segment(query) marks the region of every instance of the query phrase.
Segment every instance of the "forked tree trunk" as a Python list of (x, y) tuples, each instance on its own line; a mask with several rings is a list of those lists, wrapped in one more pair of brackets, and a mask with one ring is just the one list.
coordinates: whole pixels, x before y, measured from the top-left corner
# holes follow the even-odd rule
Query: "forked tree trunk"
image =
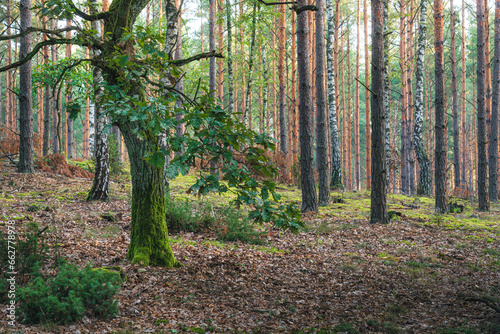
[[(313, 124), (311, 98), (311, 76), (309, 60), (309, 42), (310, 44), (309, 32), (308, 11), (304, 11), (297, 15), (297, 49), (298, 71), (299, 97), (300, 155), (301, 177), (302, 201), (302, 212), (318, 211), (314, 173), (313, 140)], [(306, 0), (298, 0), (298, 7), (300, 8), (308, 4)]]
[(387, 172), (385, 150), (385, 123), (384, 100), (384, 4), (383, 0), (372, 0), (372, 62), (371, 105), (372, 113), (371, 117), (372, 125), (372, 171), (373, 175), (371, 197), (371, 215), (370, 222), (385, 224), (389, 223), (386, 198), (387, 186)]
[[(325, 88), (325, 45), (324, 22), (324, 4), (323, 0), (317, 0), (316, 3), (318, 9), (315, 13), (316, 35), (316, 100), (317, 124), (316, 128), (317, 138), (316, 144), (317, 152), (318, 176), (319, 182), (319, 193), (318, 202), (319, 206), (328, 206), (330, 195), (328, 161), (328, 149), (327, 104)], [(332, 50), (330, 48), (330, 57)]]
[(420, 21), (416, 67), (416, 83), (415, 106), (414, 141), (414, 148), (420, 167), (419, 181), (417, 191), (418, 194), (430, 196), (432, 191), (431, 184), (430, 163), (422, 139), (422, 135), (424, 108), (424, 66), (425, 54), (426, 32), (427, 28), (426, 23), (426, 8), (427, 4), (425, 0), (421, 0), (421, 8)]
[(336, 88), (337, 86), (334, 62), (333, 46), (334, 42), (334, 24), (332, 0), (326, 0), (326, 5), (328, 28), (326, 49), (327, 57), (328, 85), (328, 101), (330, 133), (331, 157), (332, 168), (331, 169), (331, 177), (330, 186), (334, 189), (339, 189), (343, 188), (342, 183), (342, 165), (340, 153), (340, 146), (337, 111), (336, 98)]
[(447, 187), (447, 119), (445, 112), (445, 101), (444, 54), (444, 42), (443, 33), (444, 23), (443, 4), (442, 0), (435, 0), (434, 7), (435, 35), (435, 127), (435, 208), (436, 212), (443, 213), (447, 211), (446, 193)]
[(479, 211), (489, 211), (489, 203), (487, 183), (488, 171), (486, 148), (486, 126), (485, 79), (485, 6), (483, 0), (477, 0), (477, 131), (478, 163), (478, 189)]
[[(20, 87), (19, 97), (20, 129), (20, 139), (19, 156), (18, 173), (34, 173), (33, 151), (34, 151), (33, 131), (32, 118), (33, 120), (32, 101), (32, 82), (31, 63), (29, 61), (20, 66), (20, 79), (19, 83)], [(32, 24), (31, 13), (31, 0), (21, 0), (19, 4), (20, 9), (21, 27), (21, 32), (25, 31), (30, 28)], [(25, 58), (31, 50), (31, 34), (21, 37), (19, 59)]]

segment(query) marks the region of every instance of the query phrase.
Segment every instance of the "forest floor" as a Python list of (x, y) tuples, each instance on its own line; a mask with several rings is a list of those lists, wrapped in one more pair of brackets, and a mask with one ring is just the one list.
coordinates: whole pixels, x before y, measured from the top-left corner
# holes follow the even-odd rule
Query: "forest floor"
[[(18, 325), (16, 330), (22, 333), (172, 333), (190, 332), (199, 333), (433, 333), (500, 333), (500, 315), (482, 303), (463, 301), (466, 296), (500, 295), (500, 206), (496, 203), (488, 213), (477, 212), (477, 203), (461, 200), (465, 208), (463, 212), (438, 216), (433, 214), (432, 198), (388, 195), (389, 208), (400, 213), (387, 225), (369, 225), (369, 192), (348, 192), (332, 194), (342, 202), (321, 209), (318, 214), (305, 215), (306, 228), (296, 235), (265, 226), (264, 245), (217, 241), (215, 232), (198, 233), (179, 233), (171, 236), (173, 252), (184, 267), (178, 268), (140, 267), (126, 260), (130, 229), (130, 183), (126, 181), (112, 181), (109, 202), (86, 202), (85, 197), (92, 184), (91, 180), (38, 172), (29, 176), (16, 173), (14, 168), (0, 162), (0, 230), (4, 230), (6, 221), (14, 221), (20, 234), (28, 223), (35, 221), (42, 227), (48, 226), (46, 242), (70, 262), (82, 266), (89, 262), (94, 266), (121, 266), (127, 278), (117, 296), (119, 300), (119, 315), (112, 319), (101, 319), (85, 316), (82, 321), (72, 325)], [(197, 199), (185, 193), (188, 177), (174, 181), (171, 189), (172, 197)], [(291, 201), (300, 201), (300, 193), (296, 187), (280, 185), (280, 192)], [(0, 304), (0, 328), (7, 328), (5, 306)], [(220, 205), (228, 200), (215, 195), (203, 200)], [(101, 216), (111, 212), (120, 219), (116, 222), (108, 221)], [(27, 210), (35, 204), (47, 209), (37, 211)]]

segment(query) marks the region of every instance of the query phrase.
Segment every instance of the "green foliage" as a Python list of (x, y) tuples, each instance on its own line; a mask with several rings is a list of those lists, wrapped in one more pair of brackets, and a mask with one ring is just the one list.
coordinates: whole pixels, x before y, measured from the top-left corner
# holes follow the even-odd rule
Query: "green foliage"
[(175, 200), (166, 195), (166, 220), (169, 232), (177, 232), (181, 231), (192, 232), (200, 232), (213, 226), (215, 219), (211, 216), (209, 207), (204, 207), (199, 204), (195, 206), (191, 203), (187, 201)]
[(107, 270), (93, 269), (88, 265), (82, 269), (72, 265), (64, 264), (59, 267), (59, 273), (55, 278), (45, 279), (38, 277), (27, 285), (19, 290), (20, 312), (24, 323), (43, 323), (50, 322), (67, 324), (74, 322), (82, 318), (86, 311), (96, 316), (113, 317), (118, 311), (117, 302), (114, 298), (122, 281), (119, 274)]
[(181, 231), (194, 232), (199, 232), (216, 229), (217, 238), (222, 241), (240, 241), (244, 243), (255, 244), (263, 244), (262, 237), (264, 233), (255, 229), (251, 222), (241, 212), (230, 206), (215, 209), (209, 204), (200, 202), (198, 203), (193, 203), (186, 201), (171, 199), (168, 195), (166, 198), (166, 220), (170, 232), (177, 232)]
[(110, 174), (113, 175), (118, 175), (123, 173), (122, 162), (121, 164), (120, 158), (120, 154), (118, 151), (118, 143), (116, 138), (114, 134), (112, 134), (108, 136), (108, 139), (109, 162)]
[[(39, 269), (43, 266), (48, 259), (49, 255), (48, 247), (44, 242), (42, 234), (46, 229), (40, 230), (38, 224), (34, 223), (30, 223), (24, 237), (20, 238), (18, 234), (4, 234), (0, 230), (0, 302), (5, 301), (8, 287), (6, 281), (9, 272), (16, 272), (17, 284), (24, 284), (32, 278), (40, 275)], [(13, 261), (11, 256), (15, 256)]]

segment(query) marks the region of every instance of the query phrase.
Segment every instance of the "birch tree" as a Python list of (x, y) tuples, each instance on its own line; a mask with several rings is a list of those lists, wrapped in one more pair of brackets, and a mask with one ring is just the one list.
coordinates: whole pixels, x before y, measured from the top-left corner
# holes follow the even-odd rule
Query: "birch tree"
[(333, 50), (335, 30), (334, 23), (334, 17), (332, 0), (326, 0), (326, 8), (328, 25), (326, 45), (328, 82), (328, 104), (329, 116), (331, 155), (332, 166), (331, 171), (331, 179), (330, 184), (333, 189), (342, 189), (342, 163), (340, 153), (340, 146), (337, 111), (336, 98), (336, 74), (334, 71), (334, 59)]
[(419, 30), (416, 65), (416, 82), (415, 105), (414, 142), (414, 148), (420, 167), (419, 181), (417, 193), (429, 196), (431, 195), (431, 176), (429, 159), (423, 143), (422, 137), (424, 106), (424, 63), (425, 53), (426, 33), (427, 29), (426, 22), (426, 0), (421, 0), (420, 9), (420, 15)]

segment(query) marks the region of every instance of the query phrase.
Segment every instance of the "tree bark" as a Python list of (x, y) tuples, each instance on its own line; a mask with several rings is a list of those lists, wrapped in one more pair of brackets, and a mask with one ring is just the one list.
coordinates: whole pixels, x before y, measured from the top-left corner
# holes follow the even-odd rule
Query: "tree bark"
[(467, 164), (466, 166), (466, 153), (467, 151), (465, 147), (466, 141), (466, 100), (467, 102), (466, 94), (467, 96), (466, 87), (466, 64), (465, 47), (466, 49), (465, 40), (465, 2), (466, 1), (462, 0), (462, 48), (461, 52), (462, 74), (462, 98), (461, 137), (462, 164), (461, 165), (461, 179), (464, 184), (468, 183), (467, 182), (466, 175)]
[(359, 117), (360, 111), (359, 112), (360, 105), (359, 100), (360, 96), (359, 87), (359, 69), (360, 47), (360, 29), (359, 25), (360, 17), (360, 0), (357, 0), (356, 28), (356, 62), (355, 77), (356, 81), (355, 86), (355, 108), (354, 131), (354, 140), (355, 162), (355, 189), (360, 191), (360, 148), (359, 131), (360, 125), (359, 121), (360, 115)]
[(383, 0), (372, 0), (372, 55), (371, 108), (372, 112), (371, 116), (372, 126), (372, 171), (373, 175), (371, 197), (371, 214), (370, 222), (385, 224), (389, 223), (386, 198), (387, 176), (385, 149), (385, 123), (384, 100), (384, 4)]
[(459, 121), (460, 123), (458, 106), (457, 85), (456, 55), (455, 38), (455, 13), (453, 4), (453, 0), (450, 0), (450, 16), (451, 50), (450, 48), (451, 56), (451, 72), (452, 98), (453, 132), (453, 153), (454, 175), (454, 186), (458, 188), (461, 184), (460, 165), (460, 140)]
[(431, 179), (429, 159), (423, 143), (422, 136), (424, 109), (424, 71), (425, 49), (427, 25), (426, 24), (426, 8), (427, 4), (425, 0), (421, 0), (420, 16), (417, 57), (416, 64), (416, 83), (415, 106), (414, 139), (414, 148), (420, 168), (419, 180), (417, 194), (422, 194), (430, 197), (432, 191), (431, 186)]
[(340, 153), (340, 146), (337, 109), (337, 93), (336, 88), (338, 85), (336, 78), (334, 54), (334, 38), (335, 34), (334, 17), (332, 2), (332, 0), (326, 0), (326, 6), (328, 27), (326, 48), (327, 60), (328, 82), (328, 102), (330, 131), (331, 161), (332, 162), (330, 187), (334, 189), (342, 189), (342, 165)]
[[(109, 196), (109, 161), (108, 138), (108, 134), (104, 131), (107, 121), (107, 117), (102, 107), (102, 102), (103, 90), (101, 86), (103, 79), (102, 70), (98, 67), (94, 67), (93, 72), (94, 98), (95, 107), (94, 111), (95, 137), (95, 149), (94, 153), (95, 161), (95, 173), (92, 187), (87, 197), (87, 201), (100, 200), (107, 201)], [(96, 32), (95, 36), (97, 39), (101, 38), (101, 23), (97, 21), (92, 22), (92, 27)], [(91, 13), (96, 12), (97, 2), (96, 0), (92, 0), (92, 6)], [(94, 51), (94, 58), (101, 58), (101, 51)]]
[(228, 110), (233, 111), (234, 105), (233, 107), (234, 102), (233, 83), (233, 71), (232, 48), (232, 36), (231, 13), (231, 5), (230, 0), (226, 0), (226, 12), (227, 34), (227, 49), (226, 54), (227, 64), (227, 68), (228, 76), (227, 74), (228, 86)]
[(291, 61), (292, 65), (291, 85), (292, 101), (292, 144), (293, 162), (296, 162), (299, 154), (298, 131), (297, 110), (297, 80), (296, 82), (297, 74), (297, 57), (296, 34), (296, 15), (295, 11), (292, 11), (291, 15), (292, 17), (291, 28), (292, 34), (291, 35), (292, 44), (291, 49), (292, 57)]
[(253, 6), (252, 15), (252, 27), (250, 47), (248, 66), (247, 74), (248, 74), (247, 78), (247, 82), (245, 102), (245, 108), (243, 118), (243, 123), (246, 127), (249, 123), (249, 118), (252, 118), (251, 111), (252, 111), (250, 98), (252, 85), (253, 73), (253, 56), (255, 47), (256, 39), (256, 25), (257, 5), (256, 1)]
[(287, 127), (288, 129), (287, 119), (285, 97), (285, 73), (284, 69), (285, 57), (285, 6), (280, 4), (280, 9), (278, 31), (279, 60), (278, 63), (279, 91), (279, 114), (280, 136), (280, 150), (286, 155), (288, 155), (288, 134)]
[(447, 119), (445, 111), (445, 102), (444, 55), (444, 44), (443, 33), (444, 23), (443, 4), (442, 0), (435, 0), (434, 7), (435, 35), (435, 127), (435, 211), (444, 214), (447, 210), (446, 194), (447, 188)]
[[(300, 129), (300, 155), (301, 177), (302, 201), (302, 212), (318, 211), (314, 173), (313, 140), (313, 112), (311, 102), (311, 76), (309, 60), (309, 45), (310, 41), (309, 34), (309, 23), (307, 10), (297, 15), (297, 50), (298, 72), (299, 98), (299, 115), (300, 119), (299, 123)], [(298, 5), (299, 9), (308, 4), (306, 0), (299, 0)]]
[[(20, 66), (20, 79), (19, 83), (20, 87), (19, 97), (20, 123), (20, 139), (19, 156), (18, 173), (34, 173), (33, 151), (34, 149), (33, 132), (32, 89), (32, 83), (31, 62), (29, 61)], [(32, 24), (31, 13), (31, 0), (20, 0), (19, 4), (21, 24), (21, 33), (30, 28)], [(20, 38), (20, 51), (19, 55), (20, 59), (25, 58), (27, 54), (31, 51), (31, 35), (28, 34)]]
[(490, 150), (489, 154), (490, 164), (490, 185), (489, 183), (490, 199), (493, 202), (497, 202), (498, 198), (498, 165), (497, 167), (498, 159), (498, 115), (500, 111), (500, 0), (495, 0), (495, 27), (494, 62), (494, 66), (492, 80), (493, 91), (492, 98), (492, 120), (490, 140), (489, 144)]
[(330, 196), (328, 158), (328, 143), (327, 111), (325, 85), (325, 59), (324, 6), (323, 0), (317, 0), (316, 3), (318, 9), (315, 13), (316, 37), (316, 110), (317, 114), (316, 139), (317, 158), (318, 170), (319, 190), (318, 203), (319, 206), (328, 206)]
[[(366, 185), (368, 190), (371, 189), (371, 141), (370, 112), (371, 114), (370, 105), (370, 93), (368, 89), (365, 89), (365, 106), (366, 110), (365, 114), (365, 118), (366, 126), (365, 124), (366, 140), (366, 179), (367, 183)], [(367, 0), (363, 0), (364, 24), (364, 36), (365, 42), (364, 46), (365, 56), (365, 87), (369, 87), (369, 60), (368, 37), (368, 19)], [(385, 20), (385, 14), (384, 17)]]

